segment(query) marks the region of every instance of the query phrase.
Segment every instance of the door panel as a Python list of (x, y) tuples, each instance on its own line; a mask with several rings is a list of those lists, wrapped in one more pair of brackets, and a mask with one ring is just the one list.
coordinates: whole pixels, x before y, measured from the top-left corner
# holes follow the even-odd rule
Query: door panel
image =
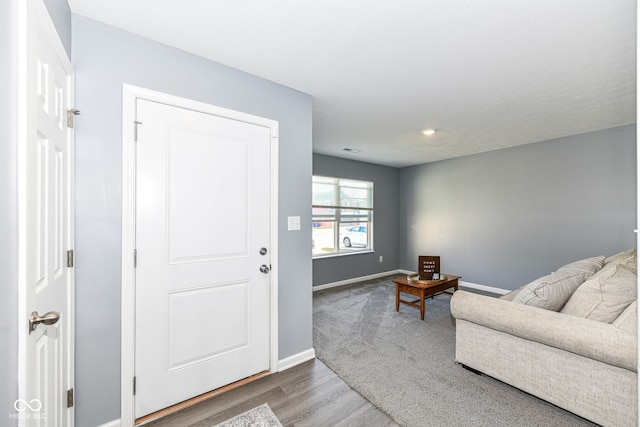
[[(169, 257), (170, 263), (240, 257), (248, 256), (249, 192), (249, 148), (248, 141), (226, 140), (212, 133), (192, 132), (185, 129), (173, 128), (168, 137), (168, 188), (167, 194), (169, 213), (168, 221), (169, 233)], [(192, 227), (197, 224), (200, 230), (198, 234), (191, 233)], [(216, 236), (216, 239), (202, 239), (203, 236)], [(224, 185), (211, 185), (216, 183), (224, 183)]]
[(269, 369), (269, 275), (259, 271), (261, 264), (269, 265), (269, 255), (260, 255), (260, 248), (269, 247), (270, 201), (270, 129), (263, 126), (159, 103), (139, 99), (137, 103), (138, 139), (136, 149), (136, 237), (137, 257), (136, 280), (136, 417), (140, 417), (244, 378)]
[[(249, 282), (242, 282), (213, 285), (200, 288), (177, 291), (168, 293), (168, 335), (167, 346), (168, 362), (167, 371), (183, 368), (236, 351), (244, 349), (249, 345), (250, 327), (250, 317)], [(212, 340), (195, 340), (191, 339), (194, 327), (200, 330), (214, 330), (224, 324), (233, 324), (235, 328), (225, 328), (220, 330)]]

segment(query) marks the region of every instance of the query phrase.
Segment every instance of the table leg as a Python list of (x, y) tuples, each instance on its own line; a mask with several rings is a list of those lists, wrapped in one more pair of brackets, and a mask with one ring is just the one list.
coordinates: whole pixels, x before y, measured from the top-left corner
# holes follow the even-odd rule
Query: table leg
[(399, 311), (399, 307), (400, 303), (399, 304), (400, 294), (399, 286), (400, 285), (396, 284), (396, 309), (397, 313)]
[(421, 320), (424, 320), (425, 310), (425, 291), (426, 290), (422, 289), (420, 291), (420, 308)]

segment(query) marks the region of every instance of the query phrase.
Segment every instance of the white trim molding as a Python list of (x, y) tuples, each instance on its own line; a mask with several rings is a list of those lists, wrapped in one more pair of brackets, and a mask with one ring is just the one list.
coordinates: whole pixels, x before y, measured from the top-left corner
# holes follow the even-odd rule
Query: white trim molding
[[(336, 287), (343, 286), (364, 281), (371, 280), (395, 274), (413, 274), (416, 272), (403, 269), (398, 269), (390, 271), (364, 276), (344, 280), (336, 282), (319, 285), (313, 287), (313, 292)], [(463, 281), (459, 281), (459, 287), (474, 289), (495, 294), (504, 295), (512, 291), (499, 288)]]
[(335, 287), (337, 287), (369, 280), (371, 280), (395, 274), (404, 273), (404, 270), (393, 270), (391, 271), (383, 272), (365, 276), (358, 277), (330, 283), (314, 286), (313, 287), (313, 292), (318, 291)]
[(311, 348), (283, 359), (279, 361), (279, 372), (281, 372), (288, 369), (315, 358), (315, 349)]
[(459, 287), (469, 288), (478, 290), (498, 294), (505, 295), (512, 291), (510, 290), (483, 285), (477, 284), (471, 282), (459, 281)]
[(121, 423), (120, 419), (116, 419), (118, 420), (114, 420), (103, 424), (97, 427), (121, 427)]

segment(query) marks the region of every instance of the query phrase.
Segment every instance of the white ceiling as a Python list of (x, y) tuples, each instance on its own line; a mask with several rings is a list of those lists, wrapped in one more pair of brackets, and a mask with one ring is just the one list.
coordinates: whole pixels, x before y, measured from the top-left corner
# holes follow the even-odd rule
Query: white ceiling
[[(636, 123), (636, 0), (347, 0), (102, 0), (69, 0), (71, 11), (313, 95), (313, 152), (398, 167), (422, 163)], [(431, 127), (439, 131), (428, 139), (420, 131)], [(346, 147), (362, 150), (355, 155), (341, 150)]]

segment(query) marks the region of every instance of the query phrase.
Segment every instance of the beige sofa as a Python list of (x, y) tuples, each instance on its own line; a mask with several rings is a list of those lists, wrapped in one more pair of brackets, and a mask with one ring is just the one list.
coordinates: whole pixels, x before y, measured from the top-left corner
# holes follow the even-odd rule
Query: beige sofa
[(456, 362), (500, 380), (603, 426), (638, 426), (637, 331), (637, 255), (634, 249), (608, 257), (594, 257), (563, 266), (551, 275), (543, 277), (500, 298), (494, 298), (461, 291), (454, 293), (451, 302), (451, 311), (456, 320)]

